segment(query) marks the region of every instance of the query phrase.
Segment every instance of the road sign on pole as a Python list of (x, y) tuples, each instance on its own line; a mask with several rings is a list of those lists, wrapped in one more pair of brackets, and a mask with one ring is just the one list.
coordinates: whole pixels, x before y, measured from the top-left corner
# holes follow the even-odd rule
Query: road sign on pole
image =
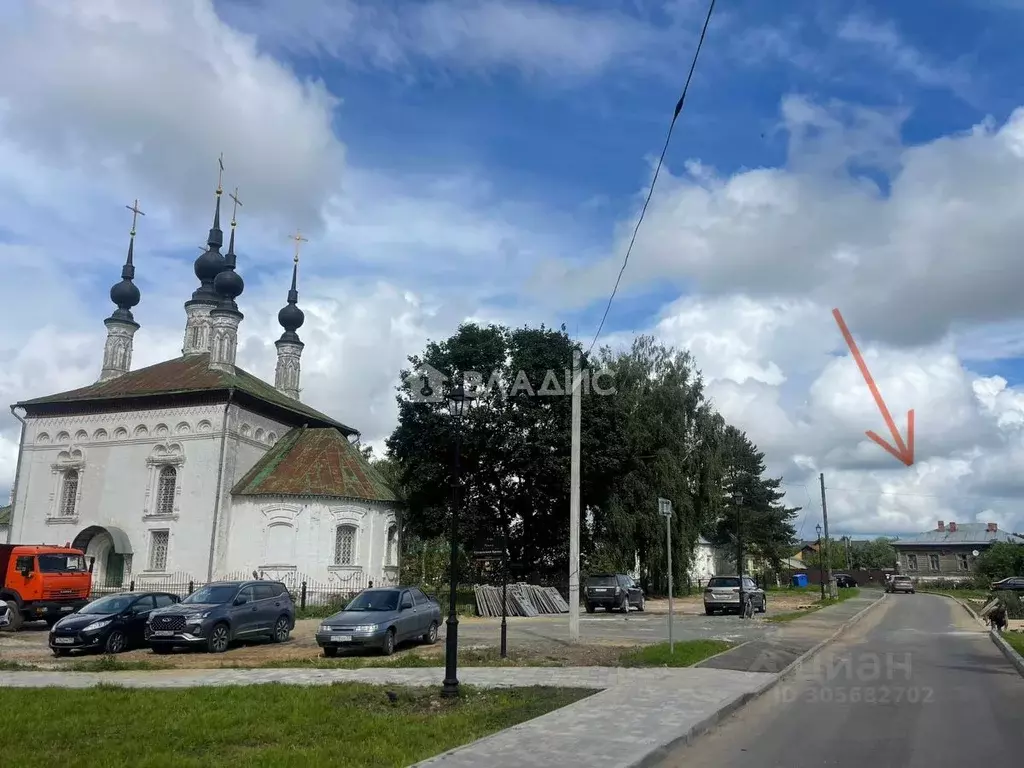
[(674, 590), (673, 585), (672, 555), (671, 538), (671, 529), (672, 505), (670, 500), (659, 497), (658, 502), (659, 513), (666, 518), (666, 541), (667, 553), (669, 614), (668, 623), (668, 630), (670, 649), (670, 654), (674, 654), (673, 625), (673, 594)]

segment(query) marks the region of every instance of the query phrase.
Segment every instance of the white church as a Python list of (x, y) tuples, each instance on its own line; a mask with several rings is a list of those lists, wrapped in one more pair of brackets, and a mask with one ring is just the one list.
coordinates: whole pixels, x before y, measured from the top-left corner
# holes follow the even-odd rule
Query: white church
[(236, 366), (237, 333), (243, 316), (235, 302), (245, 287), (236, 269), (234, 214), (226, 254), (220, 222), (222, 187), (218, 182), (214, 219), (205, 251), (193, 264), (200, 285), (184, 305), (186, 318), (182, 356), (132, 371), (133, 338), (140, 327), (131, 313), (141, 300), (134, 282), (134, 221), (121, 280), (109, 292), (116, 309), (105, 321), (107, 336), (98, 382), (82, 388), (19, 402), (11, 409), (23, 422), (8, 534), (11, 543), (71, 543), (85, 552), (97, 587), (197, 583), (224, 578), (250, 578), (253, 572), (290, 583), (305, 579), (346, 591), (398, 581), (398, 535), (396, 498), (352, 442), (359, 432), (300, 401), (300, 358), (304, 346), (297, 333), (305, 318), (297, 303), (297, 249), (286, 306), (277, 315), (284, 332), (276, 342), (277, 362), (274, 386)]

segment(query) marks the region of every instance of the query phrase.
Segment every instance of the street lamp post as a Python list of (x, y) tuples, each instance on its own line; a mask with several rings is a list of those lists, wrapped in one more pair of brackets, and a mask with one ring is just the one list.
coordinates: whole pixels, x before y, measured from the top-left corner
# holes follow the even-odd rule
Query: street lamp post
[(455, 445), (450, 535), (450, 578), (449, 613), (446, 623), (445, 675), (441, 693), (442, 697), (457, 697), (460, 691), (457, 675), (458, 624), (456, 601), (458, 581), (458, 567), (457, 526), (461, 475), (460, 458), (463, 414), (466, 402), (472, 400), (472, 395), (467, 393), (460, 383), (448, 396), (449, 408), (455, 424)]
[(825, 580), (823, 566), (824, 568), (822, 545), (821, 535), (822, 535), (822, 525), (817, 523), (816, 528), (818, 548), (819, 568), (819, 575), (821, 594), (821, 600), (824, 601), (825, 597)]
[(742, 515), (743, 495), (739, 491), (734, 494), (734, 501), (736, 508), (737, 542), (737, 568), (739, 580), (739, 606), (741, 618), (746, 618), (745, 604), (744, 599), (745, 595), (743, 582), (744, 578), (744, 557), (742, 527)]

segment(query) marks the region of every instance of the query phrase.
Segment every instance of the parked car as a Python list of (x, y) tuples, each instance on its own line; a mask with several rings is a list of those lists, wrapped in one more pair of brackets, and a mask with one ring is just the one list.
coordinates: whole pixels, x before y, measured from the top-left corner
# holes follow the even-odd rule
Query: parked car
[(0, 602), (0, 628), (3, 628), (7, 626), (11, 623), (11, 616), (12, 612), (6, 602)]
[(902, 592), (914, 594), (916, 590), (914, 583), (909, 576), (901, 575), (894, 575), (886, 587), (886, 592), (893, 593)]
[(315, 640), (326, 656), (333, 657), (342, 649), (378, 649), (385, 655), (391, 655), (399, 643), (412, 639), (418, 639), (427, 644), (435, 644), (441, 620), (441, 610), (438, 602), (417, 588), (400, 586), (388, 588), (374, 588), (363, 590), (341, 611), (324, 619), (316, 631)]
[[(707, 615), (711, 615), (717, 611), (741, 613), (741, 608), (739, 600), (740, 576), (717, 576), (710, 579), (704, 591), (704, 606)], [(752, 579), (743, 576), (743, 590), (746, 598), (749, 599), (756, 611), (762, 613), (766, 612), (767, 600), (765, 591), (757, 586)]]
[(1024, 591), (1024, 577), (1017, 576), (1015, 577), (1010, 577), (991, 583), (990, 588), (994, 591)]
[(181, 599), (176, 595), (165, 592), (136, 591), (109, 595), (92, 601), (76, 612), (59, 619), (50, 630), (48, 638), (49, 647), (55, 656), (64, 656), (73, 651), (92, 651), (113, 654), (145, 645), (145, 626), (150, 613), (157, 608), (169, 607), (178, 603)]
[(833, 574), (838, 588), (849, 588), (856, 587), (858, 584), (856, 580), (851, 576), (847, 574)]
[(178, 605), (153, 611), (146, 625), (146, 639), (157, 654), (167, 654), (175, 647), (200, 647), (215, 653), (225, 652), (232, 641), (266, 637), (277, 643), (286, 641), (295, 625), (295, 605), (284, 583), (273, 581), (255, 580), (215, 582), (205, 585), (186, 597)]
[(592, 574), (586, 579), (584, 590), (584, 603), (588, 613), (593, 613), (597, 607), (601, 607), (608, 611), (615, 609), (626, 612), (633, 606), (639, 611), (645, 611), (645, 596), (643, 590), (632, 577), (624, 574)]

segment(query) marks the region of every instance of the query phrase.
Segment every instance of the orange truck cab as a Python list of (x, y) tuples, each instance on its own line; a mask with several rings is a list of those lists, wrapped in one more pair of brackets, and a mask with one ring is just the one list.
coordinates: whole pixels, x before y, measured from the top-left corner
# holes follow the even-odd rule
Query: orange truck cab
[(17, 630), (24, 621), (45, 620), (50, 627), (63, 616), (78, 610), (88, 604), (92, 581), (83, 552), (69, 546), (0, 544), (0, 601), (6, 602), (11, 611), (9, 631)]

